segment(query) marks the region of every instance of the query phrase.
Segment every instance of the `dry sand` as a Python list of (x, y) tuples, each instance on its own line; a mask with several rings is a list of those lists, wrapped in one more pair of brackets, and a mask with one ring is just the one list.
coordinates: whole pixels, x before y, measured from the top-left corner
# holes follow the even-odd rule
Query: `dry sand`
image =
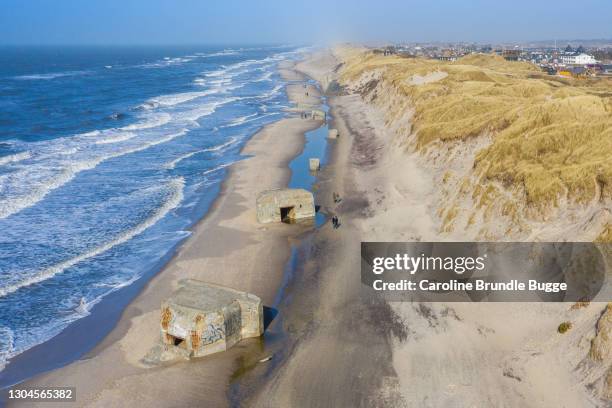
[[(588, 355), (596, 324), (605, 304), (593, 303), (580, 310), (572, 310), (568, 303), (491, 303), (413, 304), (392, 302), (393, 311), (404, 324), (404, 337), (391, 335), (393, 367), (396, 377), (397, 405), (413, 407), (467, 406), (551, 407), (607, 406), (607, 402), (597, 398), (607, 366), (593, 364)], [(410, 129), (410, 111), (406, 113), (400, 122), (385, 121), (387, 115), (373, 103), (367, 103), (357, 94), (332, 99), (332, 105), (340, 123), (344, 122), (353, 142), (355, 183), (368, 205), (364, 209), (365, 217), (355, 220), (362, 241), (462, 241), (479, 240), (475, 233), (446, 229), (438, 211), (448, 199), (441, 182), (442, 174), (449, 170), (460, 173), (472, 171), (475, 153), (488, 141), (486, 135), (453, 147), (450, 153), (442, 148), (433, 148), (426, 154), (417, 153), (411, 146), (412, 139), (403, 137), (402, 129)], [(574, 214), (549, 219), (528, 236), (521, 237), (526, 241), (588, 241), (598, 227), (586, 228), (582, 220), (589, 218), (590, 210), (578, 206)], [(487, 226), (485, 220), (478, 221), (473, 230), (477, 231), (483, 227), (504, 231), (508, 226), (499, 219), (492, 219)], [(573, 327), (565, 336), (556, 332), (559, 323), (571, 320)], [(387, 101), (395, 96), (378, 91), (378, 101)], [(606, 203), (599, 203), (599, 212)]]
[[(321, 125), (320, 121), (290, 117), (267, 126), (249, 141), (241, 153), (248, 158), (231, 166), (220, 195), (206, 217), (193, 229), (193, 233), (169, 263), (146, 287), (125, 311), (118, 325), (109, 335), (88, 357), (29, 381), (27, 386), (76, 386), (78, 406), (188, 406), (192, 404), (202, 406), (224, 406), (228, 404), (227, 391), (231, 376), (247, 357), (256, 360), (266, 355), (260, 339), (244, 341), (228, 352), (189, 362), (182, 362), (162, 367), (148, 367), (140, 361), (159, 339), (160, 302), (176, 288), (177, 281), (183, 278), (195, 278), (253, 293), (262, 298), (265, 305), (271, 305), (278, 290), (289, 253), (289, 238), (303, 232), (305, 227), (282, 224), (262, 226), (256, 223), (255, 206), (256, 195), (263, 190), (286, 187), (290, 177), (289, 161), (301, 152), (304, 142), (304, 133)], [(288, 97), (295, 103), (317, 103), (319, 94), (313, 87), (307, 98), (301, 84), (291, 84)], [(283, 65), (281, 71), (287, 80), (298, 81), (305, 79), (302, 75), (293, 71), (291, 65)]]

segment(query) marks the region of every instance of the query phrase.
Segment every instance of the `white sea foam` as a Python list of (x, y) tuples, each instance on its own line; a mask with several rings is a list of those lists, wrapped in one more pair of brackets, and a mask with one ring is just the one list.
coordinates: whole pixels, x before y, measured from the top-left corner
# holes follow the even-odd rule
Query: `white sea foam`
[(47, 194), (71, 181), (78, 173), (95, 168), (101, 163), (107, 160), (129, 154), (135, 153), (172, 140), (185, 134), (188, 129), (182, 129), (181, 131), (167, 135), (159, 139), (153, 140), (140, 145), (128, 147), (122, 150), (113, 150), (103, 156), (98, 156), (88, 160), (64, 164), (64, 168), (50, 177), (41, 179), (35, 174), (37, 169), (26, 169), (9, 175), (6, 179), (14, 179), (18, 185), (23, 180), (28, 180), (29, 176), (38, 177), (38, 180), (33, 180), (36, 184), (30, 184), (31, 188), (26, 194), (9, 197), (5, 199), (0, 199), (0, 218), (5, 218), (35, 204), (43, 199)]
[(18, 282), (0, 288), (0, 297), (3, 297), (20, 289), (31, 285), (45, 281), (63, 272), (67, 269), (83, 261), (101, 254), (125, 242), (142, 233), (162, 219), (167, 214), (179, 205), (183, 199), (183, 193), (185, 181), (181, 176), (170, 181), (167, 185), (169, 192), (167, 200), (146, 219), (139, 224), (123, 232), (110, 241), (95, 247), (79, 255), (37, 272)]
[(236, 162), (228, 162), (207, 170), (201, 173), (203, 175), (207, 175), (218, 171), (222, 169), (230, 166)]
[(188, 111), (177, 113), (176, 117), (182, 120), (195, 121), (205, 116), (210, 115), (215, 112), (217, 108), (224, 105), (242, 99), (239, 97), (229, 97), (224, 99), (211, 102), (205, 105), (202, 105)]
[(148, 119), (143, 122), (138, 122), (131, 125), (126, 126), (120, 129), (127, 130), (141, 130), (148, 129), (161, 126), (169, 123), (172, 118), (170, 114), (165, 112), (153, 116), (149, 116)]
[(207, 91), (194, 92), (176, 93), (178, 94), (165, 95), (150, 99), (144, 105), (148, 107), (165, 107), (174, 106), (180, 104), (199, 98), (213, 94), (219, 91), (215, 90), (205, 90)]
[(205, 57), (212, 57), (221, 56), (234, 55), (238, 54), (238, 52), (234, 50), (233, 50), (230, 49), (219, 52), (218, 52), (207, 54), (200, 54), (200, 56)]
[(169, 57), (165, 57), (161, 60), (154, 62), (143, 64), (136, 66), (142, 68), (161, 68), (175, 65), (179, 65), (188, 62), (192, 61), (194, 58), (186, 56), (184, 57), (177, 57), (173, 58)]
[(10, 328), (6, 327), (0, 326), (0, 372), (4, 369), (6, 363), (9, 358), (12, 357), (14, 350), (14, 336), (13, 332)]
[(259, 115), (257, 114), (259, 113), (256, 113), (252, 114), (236, 118), (227, 125), (223, 127), (230, 127), (237, 126), (249, 121), (249, 119), (253, 118)]
[(259, 78), (253, 81), (255, 82), (272, 81), (272, 79), (271, 78), (274, 73), (274, 71), (270, 71), (266, 73)]
[(227, 142), (211, 147), (190, 152), (180, 156), (173, 160), (163, 165), (163, 167), (167, 169), (174, 169), (178, 163), (193, 156), (197, 154), (209, 152), (217, 152), (222, 150), (236, 143), (239, 140), (235, 137), (231, 137)]
[(94, 131), (83, 133), (82, 132), (81, 136), (88, 137), (93, 137), (98, 135), (102, 132), (99, 130), (94, 130)]
[(18, 153), (14, 154), (0, 157), (0, 165), (4, 165), (17, 162), (31, 158), (31, 153), (28, 151)]
[(216, 152), (224, 149), (230, 146), (235, 144), (238, 140), (236, 137), (231, 137), (228, 141), (222, 144), (212, 147), (205, 149), (204, 150), (204, 151), (209, 152)]
[(217, 152), (222, 150), (236, 143), (239, 139), (232, 137), (226, 142), (209, 148), (201, 149), (184, 154), (169, 162), (162, 166), (167, 169), (174, 169), (178, 163), (191, 157), (197, 154), (209, 152)]
[(271, 98), (277, 95), (284, 87), (284, 85), (277, 85), (271, 90), (267, 92), (263, 93), (259, 96), (256, 98), (259, 99), (266, 100)]
[(90, 71), (66, 71), (64, 72), (49, 73), (39, 74), (34, 74), (24, 75), (13, 77), (13, 79), (20, 80), (49, 80), (63, 77), (84, 75), (90, 73)]
[(127, 132), (123, 133), (119, 133), (114, 135), (110, 137), (100, 139), (95, 141), (95, 144), (105, 144), (116, 143), (126, 141), (131, 139), (137, 136), (135, 133), (130, 132)]

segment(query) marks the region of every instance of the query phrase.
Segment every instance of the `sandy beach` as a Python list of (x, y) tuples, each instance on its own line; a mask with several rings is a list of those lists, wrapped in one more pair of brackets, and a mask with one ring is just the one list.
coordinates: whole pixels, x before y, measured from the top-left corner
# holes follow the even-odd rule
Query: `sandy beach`
[[(361, 241), (455, 241), (478, 240), (462, 231), (444, 231), (444, 221), (437, 209), (446, 199), (438, 177), (450, 168), (469, 168), (470, 157), (462, 162), (435, 160), (443, 154), (435, 149), (427, 156), (407, 148), (400, 130), (410, 128), (411, 110), (394, 123), (389, 121), (389, 110), (382, 109), (395, 95), (369, 101), (357, 92), (350, 92), (328, 98), (334, 126), (341, 136), (333, 144), (332, 160), (319, 179), (317, 201), (339, 216), (342, 225), (336, 231), (329, 225), (317, 231), (309, 242), (302, 244), (303, 266), (292, 283), (291, 300), (280, 307), (285, 329), (289, 334), (287, 354), (275, 372), (251, 380), (255, 385), (243, 397), (248, 406), (272, 407), (303, 406), (321, 407), (360, 406), (434, 407), (441, 406), (601, 406), (601, 402), (589, 392), (591, 384), (607, 369), (589, 362), (589, 348), (605, 303), (593, 303), (583, 308), (561, 303), (390, 303), (365, 293), (360, 285), (359, 245)], [(304, 71), (321, 80), (322, 72), (332, 73), (341, 61), (327, 53), (300, 65)], [(577, 239), (578, 221), (569, 233), (563, 219), (551, 220), (541, 235), (556, 240)], [(573, 321), (574, 327), (570, 335), (560, 336), (556, 327), (563, 321)], [(479, 147), (480, 139), (461, 149), (462, 155)], [(333, 203), (332, 192), (340, 193), (342, 203)], [(583, 234), (593, 234), (593, 229), (582, 228)], [(583, 216), (579, 209), (576, 219)], [(593, 239), (586, 235), (579, 239)]]
[[(237, 361), (247, 356), (255, 361), (266, 355), (259, 340), (244, 341), (226, 353), (217, 354), (201, 360), (177, 363), (166, 367), (148, 367), (141, 361), (159, 339), (160, 302), (176, 288), (177, 281), (184, 278), (194, 278), (254, 293), (262, 299), (265, 305), (272, 305), (283, 276), (284, 266), (289, 256), (289, 240), (310, 227), (283, 224), (262, 226), (256, 223), (254, 203), (257, 194), (263, 190), (285, 187), (291, 175), (287, 165), (303, 149), (304, 133), (321, 125), (321, 121), (302, 119), (296, 115), (266, 126), (249, 141), (242, 151), (245, 159), (231, 166), (221, 192), (209, 213), (193, 230), (192, 234), (165, 268), (147, 284), (145, 288), (124, 312), (118, 326), (86, 357), (65, 367), (43, 375), (27, 382), (27, 386), (74, 386), (78, 389), (77, 406), (120, 406), (131, 405), (160, 406), (183, 406), (193, 403), (205, 401), (207, 406), (223, 406), (228, 404), (226, 393), (230, 377), (239, 366)], [(302, 84), (295, 83), (288, 86), (289, 99), (296, 104), (316, 104), (319, 100), (317, 89), (309, 85), (307, 97)], [(304, 81), (304, 76), (292, 70), (291, 64), (281, 65), (281, 73), (288, 81)]]

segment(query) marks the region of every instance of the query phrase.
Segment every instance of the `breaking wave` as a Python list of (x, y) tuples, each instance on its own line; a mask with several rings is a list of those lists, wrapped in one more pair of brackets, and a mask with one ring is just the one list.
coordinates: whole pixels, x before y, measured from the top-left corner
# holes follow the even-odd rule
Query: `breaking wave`
[(28, 159), (32, 157), (30, 152), (28, 151), (18, 153), (14, 154), (0, 157), (0, 165), (4, 165), (17, 162)]
[(174, 169), (178, 163), (191, 157), (197, 154), (209, 152), (217, 152), (222, 150), (236, 143), (238, 139), (232, 136), (227, 142), (208, 148), (198, 150), (190, 152), (180, 156), (177, 158), (165, 164), (163, 168), (170, 169)]
[(3, 297), (20, 289), (31, 285), (45, 281), (53, 277), (71, 267), (83, 261), (101, 254), (116, 246), (121, 244), (140, 234), (163, 218), (167, 214), (179, 205), (183, 199), (183, 193), (185, 181), (183, 177), (179, 177), (170, 181), (167, 186), (169, 192), (167, 200), (145, 220), (139, 224), (125, 231), (110, 241), (95, 247), (86, 252), (40, 271), (16, 283), (0, 288), (0, 297)]
[[(5, 218), (22, 210), (32, 206), (43, 199), (47, 194), (71, 181), (78, 173), (95, 168), (101, 163), (107, 160), (147, 149), (156, 145), (167, 142), (185, 134), (188, 129), (184, 129), (179, 132), (174, 133), (153, 141), (148, 142), (138, 146), (112, 152), (104, 156), (97, 157), (86, 161), (67, 163), (63, 169), (52, 177), (40, 180), (40, 175), (37, 185), (30, 190), (27, 194), (20, 196), (16, 196), (4, 199), (0, 199), (0, 219)], [(29, 175), (36, 171), (28, 168), (24, 171), (9, 175), (8, 179), (13, 179), (17, 185), (23, 180), (27, 180)]]

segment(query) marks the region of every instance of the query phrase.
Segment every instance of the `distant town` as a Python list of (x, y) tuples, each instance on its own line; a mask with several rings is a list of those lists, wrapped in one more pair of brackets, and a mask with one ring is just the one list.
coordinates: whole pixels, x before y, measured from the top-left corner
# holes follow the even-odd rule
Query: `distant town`
[(447, 61), (454, 61), (468, 54), (497, 54), (510, 61), (523, 61), (533, 63), (549, 74), (570, 77), (612, 77), (612, 42), (591, 43), (586, 45), (565, 43), (561, 46), (544, 42), (540, 44), (518, 45), (502, 45), (496, 46), (485, 44), (463, 43), (434, 44), (422, 43), (403, 43), (374, 48), (375, 52), (387, 55), (398, 55), (406, 57), (422, 57)]

